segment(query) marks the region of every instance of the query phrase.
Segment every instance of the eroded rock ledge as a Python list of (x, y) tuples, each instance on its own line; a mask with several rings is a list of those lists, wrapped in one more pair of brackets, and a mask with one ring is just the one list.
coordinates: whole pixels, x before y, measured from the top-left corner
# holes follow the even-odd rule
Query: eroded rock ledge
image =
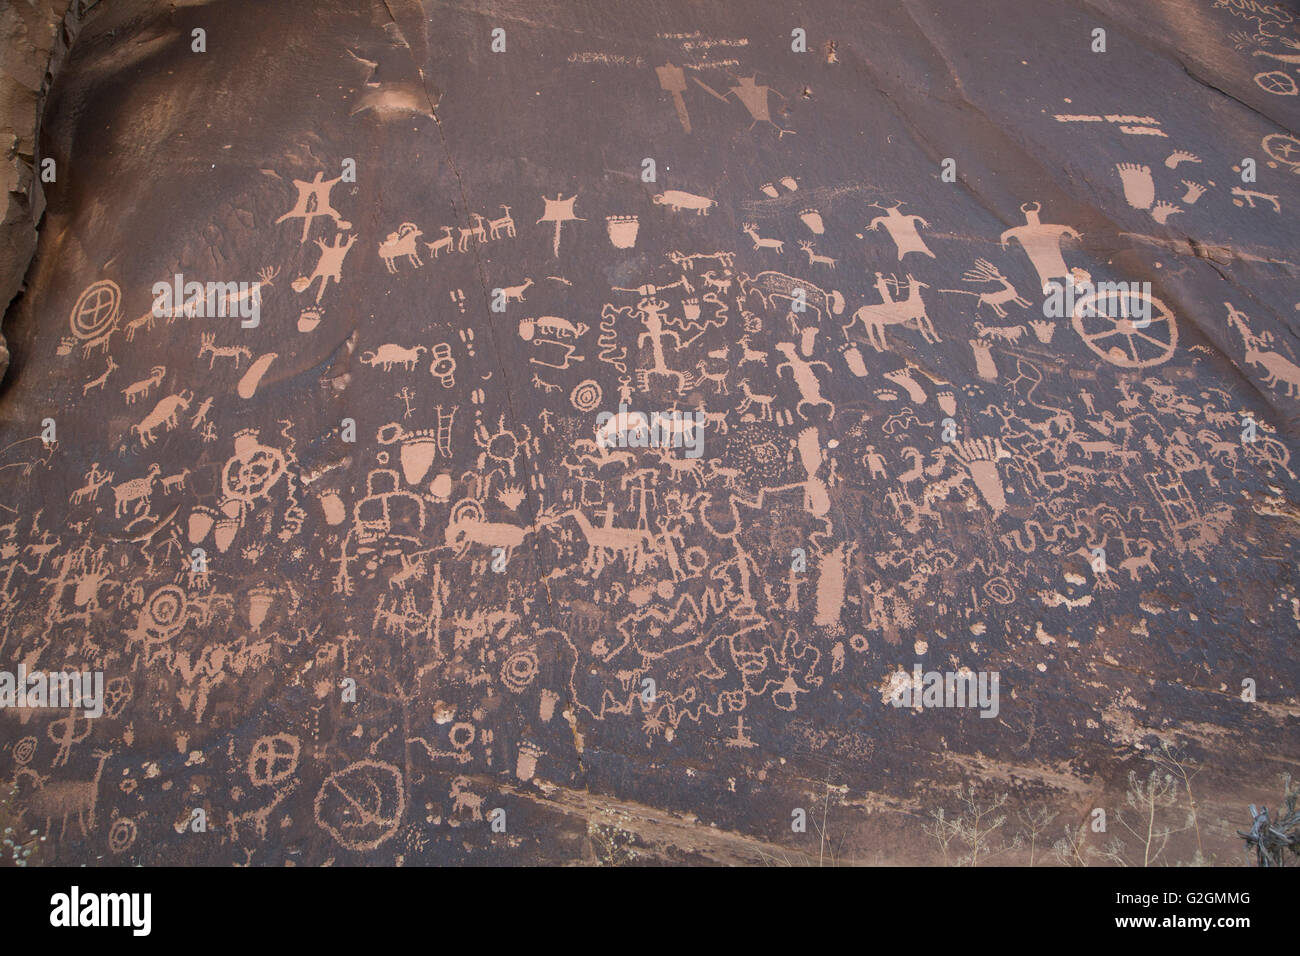
[[(80, 28), (84, 17), (100, 0), (14, 0), (0, 9), (0, 141), (4, 143), (3, 184), (6, 197), (3, 219), (0, 223), (0, 301), (6, 310), (22, 288), (23, 279), (36, 247), (38, 226), (45, 203), (36, 161), (40, 119), (48, 90)], [(0, 326), (0, 379), (10, 363), (8, 349)]]

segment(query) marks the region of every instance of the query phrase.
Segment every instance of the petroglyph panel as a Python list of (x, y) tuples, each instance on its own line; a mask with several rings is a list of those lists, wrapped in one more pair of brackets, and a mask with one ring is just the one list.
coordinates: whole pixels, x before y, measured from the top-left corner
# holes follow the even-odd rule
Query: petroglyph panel
[[(1197, 761), (1225, 857), (1245, 805), (1263, 799), (1277, 764), (1300, 760), (1296, 440), (1300, 395), (1294, 213), (1300, 200), (1296, 24), (1242, 3), (1168, 1), (1158, 25), (1116, 2), (1108, 53), (1059, 9), (998, 1), (979, 6), (828, 3), (802, 24), (774, 5), (662, 4), (650, 13), (552, 4), (492, 36), (493, 9), (437, 7), (398, 23), (382, 3), (320, 5), (311, 55), (281, 49), (303, 27), (291, 5), (265, 8), (236, 46), (191, 53), (188, 24), (234, 13), (186, 7), (182, 31), (142, 1), (89, 16), (45, 122), (60, 164), (26, 291), (6, 318), (12, 361), (0, 405), (0, 671), (101, 673), (103, 709), (0, 698), (0, 777), (49, 861), (158, 864), (608, 862), (611, 846), (591, 830), (604, 802), (625, 801), (690, 824), (645, 824), (628, 860), (758, 862), (775, 847), (810, 852), (791, 810), (826, 804), (843, 860), (937, 862), (921, 823), (961, 785), (1029, 781), (1014, 798), (1070, 820), (1122, 801), (1127, 774), (1166, 740)], [(218, 105), (181, 109), (207, 78), (197, 57), (219, 55), (229, 82)], [(137, 77), (123, 51), (154, 26), (160, 67)], [(929, 696), (928, 673), (970, 676), (971, 702)], [(94, 89), (110, 72), (130, 73), (131, 97), (108, 103)], [(1175, 53), (1184, 39), (1217, 87), (1194, 82)]]

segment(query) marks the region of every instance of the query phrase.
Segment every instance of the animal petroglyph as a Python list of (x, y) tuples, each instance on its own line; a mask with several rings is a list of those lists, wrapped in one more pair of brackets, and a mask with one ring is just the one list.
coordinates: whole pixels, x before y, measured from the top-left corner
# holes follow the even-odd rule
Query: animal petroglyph
[(395, 365), (401, 365), (405, 371), (412, 371), (419, 362), (422, 355), (428, 350), (425, 346), (419, 345), (409, 348), (402, 347), (392, 343), (385, 343), (376, 349), (362, 352), (359, 361), (363, 364), (373, 367), (378, 367), (384, 372), (390, 371)]
[(707, 215), (710, 210), (717, 202), (709, 198), (678, 190), (668, 190), (653, 196), (653, 202), (658, 205), (668, 205), (673, 211), (692, 210), (698, 215)]
[(417, 243), (424, 233), (413, 223), (405, 222), (395, 232), (391, 233), (379, 244), (378, 252), (387, 270), (391, 273), (397, 273), (396, 260), (403, 257), (413, 266), (418, 268), (424, 264), (419, 257)]
[[(800, 23), (728, 9), (574, 27), (565, 16), (501, 17), (512, 53), (496, 56), (485, 10), (448, 5), (432, 30), (411, 3), (347, 17), (317, 9), (307, 35), (343, 31), (350, 56), (307, 58), (302, 42), (223, 46), (221, 69), (275, 92), (239, 137), (206, 111), (169, 111), (163, 152), (155, 123), (106, 123), (86, 90), (114, 90), (111, 20), (90, 17), (42, 118), (41, 143), (95, 147), (48, 185), (39, 248), (6, 325), (13, 351), (0, 420), (0, 779), (14, 794), (0, 809), (50, 862), (391, 865), (515, 862), (758, 862), (822, 850), (815, 830), (785, 829), (794, 807), (808, 809), (840, 863), (882, 807), (907, 854), (942, 853), (916, 837), (940, 793), (1015, 776), (1014, 796), (1076, 820), (1093, 806), (1122, 807), (1127, 758), (1159, 738), (1187, 743), (1207, 768), (1198, 807), (1245, 805), (1237, 767), (1300, 760), (1285, 730), (1297, 663), (1295, 408), (1300, 396), (1288, 210), (1295, 210), (1300, 142), (1212, 86), (1285, 107), (1295, 54), (1245, 1), (1152, 20), (1196, 63), (1200, 85), (1152, 63), (1142, 30), (1124, 30), (1124, 56), (1093, 56), (1084, 33), (1047, 45), (1063, 82), (1034, 85), (1047, 60), (1005, 56), (1056, 28), (1032, 3), (993, 30), (974, 13), (876, 4), (868, 17)], [(1002, 720), (884, 702), (915, 665), (959, 677), (1003, 673)], [(10, 671), (103, 675), (103, 708), (8, 705)], [(151, 309), (151, 281), (186, 273), (259, 282), (215, 282)], [(166, 43), (148, 55), (179, 101), (195, 74)], [(998, 862), (1033, 862), (1012, 828), (997, 836)], [(1201, 827), (1205, 858), (1227, 859), (1226, 826)], [(1112, 100), (1132, 89), (1175, 124)], [(265, 322), (226, 321), (254, 295)], [(1214, 17), (1243, 29), (1219, 52)], [(1108, 852), (1119, 826), (1078, 846)], [(290, 21), (272, 12), (250, 24), (273, 33)], [(1169, 841), (1196, 853), (1190, 829)]]
[(863, 306), (854, 313), (849, 322), (842, 327), (845, 334), (857, 324), (861, 323), (873, 348), (879, 352), (887, 351), (884, 329), (888, 326), (915, 321), (925, 341), (936, 345), (940, 340), (928, 316), (920, 290), (927, 286), (909, 274), (907, 278), (908, 295), (900, 300), (894, 300), (890, 287), (895, 285), (894, 280), (887, 280), (877, 272), (878, 286), (884, 300), (880, 304)]
[(981, 293), (954, 289), (941, 289), (940, 292), (977, 296), (977, 306), (988, 306), (998, 318), (1005, 318), (1008, 314), (1005, 306), (1009, 304), (1022, 308), (1028, 308), (1030, 303), (1020, 295), (1007, 278), (988, 260), (981, 258), (976, 260), (975, 268), (964, 273), (962, 278), (967, 282), (980, 283), (995, 283), (1000, 286), (999, 290)]
[(146, 447), (155, 441), (154, 433), (160, 426), (167, 432), (177, 427), (179, 413), (188, 409), (194, 394), (187, 389), (159, 400), (152, 411), (138, 424), (131, 426), (131, 432), (139, 437), (142, 447)]

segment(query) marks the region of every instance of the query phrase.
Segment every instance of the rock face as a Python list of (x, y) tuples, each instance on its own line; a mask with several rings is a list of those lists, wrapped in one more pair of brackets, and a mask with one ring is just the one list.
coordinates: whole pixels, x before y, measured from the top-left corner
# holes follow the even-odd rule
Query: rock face
[[(22, 280), (37, 245), (36, 227), (45, 206), (40, 176), (35, 164), (38, 122), (51, 77), (57, 72), (80, 27), (81, 19), (98, 0), (15, 0), (0, 10), (0, 137), (5, 157), (0, 179), (6, 202), (0, 225), (0, 302), (6, 309), (20, 290)], [(8, 351), (0, 327), (0, 380), (8, 366)]]
[[(1197, 778), (1157, 794), (1167, 862), (1234, 854), (1248, 803), (1276, 803), (1275, 766), (1299, 759), (1296, 422), (1297, 27), (1286, 10), (1222, 2), (1094, 3), (825, 3), (803, 22), (776, 3), (635, 5), (342, 3), (231, 9), (128, 1), (94, 7), (47, 98), (39, 150), (58, 164), (26, 290), (6, 319), (14, 359), (0, 403), (0, 671), (101, 674), (103, 705), (0, 697), (0, 774), (53, 862), (174, 863), (759, 862), (763, 860), (955, 861), (927, 824), (1007, 800), (1063, 858), (1142, 859), (1151, 849), (1077, 827), (1099, 809), (1122, 819), (1130, 773), (1180, 766)], [(1010, 822), (984, 842), (1004, 861), (1029, 861)]]

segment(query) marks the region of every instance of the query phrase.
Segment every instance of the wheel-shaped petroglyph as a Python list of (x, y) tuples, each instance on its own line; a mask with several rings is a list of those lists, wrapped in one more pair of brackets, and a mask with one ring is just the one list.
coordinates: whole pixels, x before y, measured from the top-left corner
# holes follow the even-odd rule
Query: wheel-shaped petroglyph
[[(1164, 363), (1174, 355), (1178, 340), (1178, 331), (1174, 313), (1158, 298), (1141, 289), (1121, 293), (1093, 292), (1076, 301), (1072, 319), (1073, 326), (1088, 348), (1111, 364), (1124, 368), (1142, 368)], [(1146, 309), (1133, 306), (1133, 298), (1139, 298), (1146, 303)]]

